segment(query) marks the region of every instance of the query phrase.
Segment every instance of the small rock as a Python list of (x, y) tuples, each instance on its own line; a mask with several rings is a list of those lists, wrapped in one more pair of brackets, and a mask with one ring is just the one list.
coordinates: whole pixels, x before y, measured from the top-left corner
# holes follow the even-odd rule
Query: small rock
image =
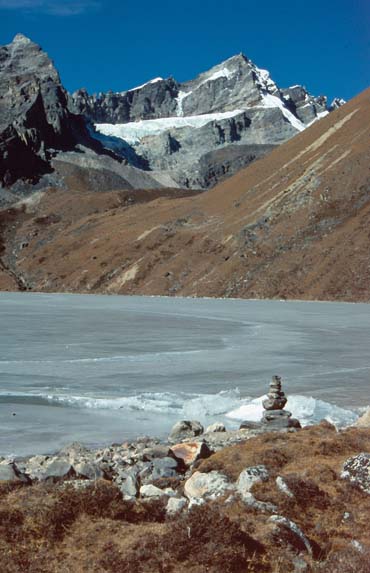
[(186, 507), (187, 503), (187, 499), (184, 497), (176, 498), (178, 497), (170, 497), (170, 499), (169, 499), (166, 507), (166, 511), (167, 515), (171, 516), (179, 513)]
[(205, 442), (195, 442), (193, 443), (183, 443), (177, 444), (171, 447), (171, 452), (175, 458), (181, 462), (187, 467), (191, 466), (194, 462), (200, 459), (206, 459), (213, 453)]
[(169, 442), (176, 442), (202, 434), (204, 430), (203, 426), (197, 421), (191, 421), (183, 420), (176, 423), (173, 427), (170, 433), (169, 438)]
[(151, 484), (147, 484), (149, 485), (144, 485), (140, 487), (140, 495), (142, 498), (159, 499), (159, 498), (167, 496), (166, 492), (155, 486)]
[(286, 495), (291, 498), (294, 498), (294, 494), (291, 491), (285, 481), (281, 476), (278, 476), (276, 479), (276, 484), (279, 490)]
[(362, 544), (358, 541), (356, 540), (352, 540), (351, 543), (352, 547), (354, 547), (358, 552), (362, 553), (364, 552), (364, 548)]
[(206, 433), (221, 432), (225, 432), (226, 430), (226, 429), (225, 425), (221, 422), (216, 422), (216, 423), (209, 425), (206, 430)]
[(311, 545), (309, 541), (300, 528), (292, 521), (287, 518), (279, 515), (273, 515), (268, 519), (279, 526), (284, 527), (290, 530), (299, 540), (303, 545), (309, 554), (312, 555), (313, 551)]
[(154, 459), (168, 457), (169, 451), (169, 450), (168, 446), (158, 444), (151, 447), (147, 447), (143, 449), (142, 453), (144, 457), (144, 461), (150, 461)]
[(188, 499), (196, 499), (203, 498), (214, 499), (224, 495), (233, 490), (235, 486), (231, 483), (225, 475), (216, 471), (212, 471), (208, 473), (195, 472), (185, 483), (184, 492)]
[(370, 453), (361, 453), (357, 455), (346, 460), (343, 466), (343, 470), (340, 476), (344, 479), (347, 479), (356, 485), (365, 492), (370, 494)]
[(237, 489), (242, 496), (250, 491), (253, 485), (260, 482), (269, 480), (269, 474), (267, 468), (263, 465), (259, 465), (257, 466), (252, 466), (245, 469), (241, 472), (237, 481)]

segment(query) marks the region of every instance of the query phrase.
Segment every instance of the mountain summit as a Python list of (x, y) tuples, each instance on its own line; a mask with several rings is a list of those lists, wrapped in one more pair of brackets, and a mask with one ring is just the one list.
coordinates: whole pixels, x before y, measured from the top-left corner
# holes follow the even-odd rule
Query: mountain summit
[[(190, 81), (179, 83), (172, 77), (167, 79), (157, 78), (135, 88), (117, 93), (110, 92), (91, 96), (84, 90), (77, 91), (71, 97), (71, 106), (74, 111), (87, 117), (95, 126), (95, 136), (107, 147), (120, 153), (120, 141), (129, 144), (151, 171), (160, 172), (175, 184), (183, 187), (202, 188), (211, 187), (220, 179), (231, 174), (290, 138), (330, 112), (326, 96), (314, 97), (301, 85), (282, 89), (272, 80), (268, 71), (259, 68), (243, 54), (238, 54), (217, 65)], [(336, 100), (335, 108), (343, 102)]]

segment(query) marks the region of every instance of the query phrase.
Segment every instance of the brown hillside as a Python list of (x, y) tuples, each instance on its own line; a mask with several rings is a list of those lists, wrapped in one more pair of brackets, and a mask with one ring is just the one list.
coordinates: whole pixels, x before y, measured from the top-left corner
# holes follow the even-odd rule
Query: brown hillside
[(271, 153), (210, 191), (184, 198), (149, 195), (136, 199), (135, 192), (96, 192), (51, 190), (27, 207), (19, 217), (16, 227), (9, 225), (2, 233), (6, 248), (2, 263), (17, 275), (17, 281), (34, 290), (208, 296), (359, 300), (370, 300), (370, 265), (369, 258), (370, 236), (370, 89)]

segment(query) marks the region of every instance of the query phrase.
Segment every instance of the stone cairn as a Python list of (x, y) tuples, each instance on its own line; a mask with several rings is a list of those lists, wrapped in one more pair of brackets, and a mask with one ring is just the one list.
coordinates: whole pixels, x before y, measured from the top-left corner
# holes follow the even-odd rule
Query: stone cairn
[(261, 422), (274, 428), (300, 428), (301, 426), (298, 420), (293, 418), (291, 413), (283, 408), (287, 402), (287, 398), (281, 388), (281, 378), (278, 376), (273, 376), (268, 394), (268, 398), (263, 401), (263, 406), (265, 410)]

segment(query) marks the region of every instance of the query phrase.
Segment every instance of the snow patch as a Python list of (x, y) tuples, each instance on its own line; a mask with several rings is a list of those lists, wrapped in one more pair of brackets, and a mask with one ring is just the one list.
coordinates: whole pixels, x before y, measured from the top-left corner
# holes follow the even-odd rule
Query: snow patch
[(162, 81), (164, 81), (162, 77), (157, 77), (145, 83), (135, 87), (128, 90), (127, 90), (128, 92), (135, 91), (141, 89), (146, 86), (152, 84)]
[(267, 70), (258, 68), (254, 63), (252, 67), (257, 77), (257, 81), (260, 88), (270, 93), (274, 93), (278, 91), (278, 88), (274, 81), (271, 79), (270, 74)]
[(298, 119), (291, 111), (286, 108), (284, 104), (280, 98), (269, 93), (263, 93), (262, 96), (262, 103), (263, 107), (268, 108), (279, 108), (282, 112), (284, 116), (291, 124), (294, 128), (301, 132), (306, 128), (305, 124)]
[(183, 107), (183, 101), (191, 92), (187, 92), (179, 91), (177, 99), (177, 116), (180, 117), (184, 116)]
[(231, 79), (229, 78), (233, 77), (236, 73), (235, 69), (234, 72), (226, 67), (216, 71), (210, 76), (206, 78), (200, 83), (198, 87), (208, 82), (218, 80), (216, 79), (222, 78)]

